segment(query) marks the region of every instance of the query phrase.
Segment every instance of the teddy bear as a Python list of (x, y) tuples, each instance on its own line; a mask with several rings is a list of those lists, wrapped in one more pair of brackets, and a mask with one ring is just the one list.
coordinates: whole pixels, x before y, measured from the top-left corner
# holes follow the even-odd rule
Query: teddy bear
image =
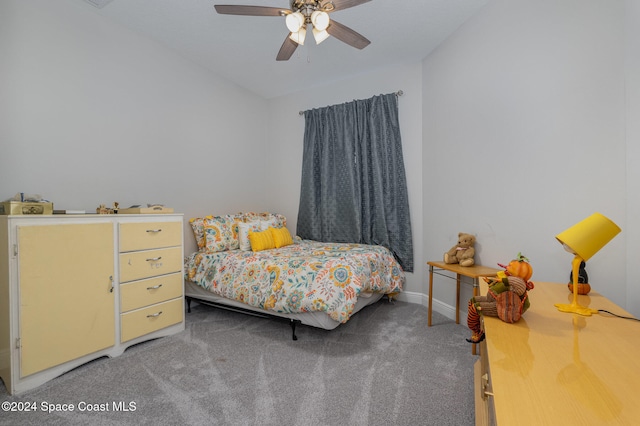
[(458, 241), (456, 245), (451, 248), (448, 252), (444, 253), (444, 263), (449, 264), (453, 264), (457, 263), (461, 266), (465, 266), (466, 267), (474, 265), (474, 261), (475, 251), (474, 247), (476, 240), (475, 236), (467, 233), (460, 232), (458, 235)]

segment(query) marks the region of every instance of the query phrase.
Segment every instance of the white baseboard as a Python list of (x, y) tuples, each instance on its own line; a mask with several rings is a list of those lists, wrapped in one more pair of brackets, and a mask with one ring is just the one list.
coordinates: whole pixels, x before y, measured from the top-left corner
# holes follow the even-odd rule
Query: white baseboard
[(428, 297), (426, 297), (421, 293), (404, 291), (396, 296), (396, 299), (400, 301), (411, 303), (421, 304), (428, 307)]
[[(395, 298), (400, 301), (411, 303), (415, 303), (420, 304), (428, 308), (428, 295), (416, 292), (410, 292), (404, 291)], [(433, 311), (437, 312), (452, 320), (455, 320), (455, 306), (452, 306), (435, 299), (432, 300), (433, 306)], [(461, 322), (463, 319), (461, 314), (461, 316)]]

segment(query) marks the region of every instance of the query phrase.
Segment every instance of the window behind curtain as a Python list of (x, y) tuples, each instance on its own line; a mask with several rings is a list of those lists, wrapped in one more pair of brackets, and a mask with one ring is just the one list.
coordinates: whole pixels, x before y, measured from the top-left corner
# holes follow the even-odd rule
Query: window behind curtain
[(381, 245), (391, 250), (405, 271), (413, 272), (413, 250), (407, 189), (398, 116), (397, 95), (388, 94), (338, 105), (306, 111), (300, 202), (296, 232), (301, 238), (329, 242), (345, 242)]

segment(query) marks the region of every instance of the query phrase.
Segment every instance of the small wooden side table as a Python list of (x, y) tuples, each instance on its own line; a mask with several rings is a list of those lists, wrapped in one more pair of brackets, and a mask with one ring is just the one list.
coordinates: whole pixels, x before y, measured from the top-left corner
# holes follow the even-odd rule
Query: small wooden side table
[(473, 296), (478, 295), (479, 281), (479, 277), (492, 277), (496, 276), (500, 269), (478, 265), (464, 267), (457, 264), (449, 264), (439, 261), (428, 261), (429, 269), (429, 295), (428, 318), (428, 326), (432, 326), (432, 304), (433, 282), (433, 277), (434, 273), (452, 279), (454, 278), (440, 272), (445, 271), (456, 273), (456, 324), (459, 324), (460, 294), (460, 285), (462, 276), (470, 277), (474, 280), (473, 287)]

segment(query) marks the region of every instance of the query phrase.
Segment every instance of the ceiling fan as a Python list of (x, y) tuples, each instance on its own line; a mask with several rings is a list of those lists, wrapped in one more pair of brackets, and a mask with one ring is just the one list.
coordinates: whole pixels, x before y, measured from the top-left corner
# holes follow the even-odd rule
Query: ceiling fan
[(285, 61), (290, 58), (298, 46), (304, 44), (307, 26), (311, 25), (314, 38), (318, 45), (331, 35), (339, 40), (356, 48), (361, 49), (370, 44), (369, 40), (352, 29), (329, 18), (329, 13), (360, 5), (372, 0), (291, 0), (289, 9), (284, 8), (240, 5), (214, 5), (216, 11), (220, 14), (256, 16), (278, 16), (285, 17), (286, 25), (290, 32), (285, 39), (277, 55), (276, 60)]

